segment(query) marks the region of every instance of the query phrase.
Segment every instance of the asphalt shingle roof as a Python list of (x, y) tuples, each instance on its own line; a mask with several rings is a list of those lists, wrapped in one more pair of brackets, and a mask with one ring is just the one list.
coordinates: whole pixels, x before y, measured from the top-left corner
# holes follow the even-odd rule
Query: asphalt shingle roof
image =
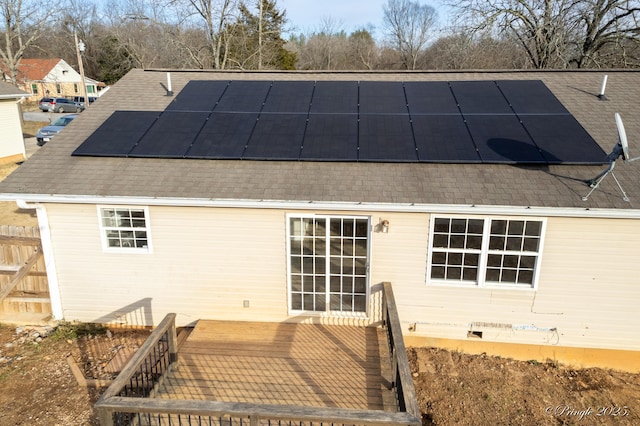
[(24, 97), (31, 96), (29, 94), (17, 88), (13, 85), (5, 82), (0, 82), (0, 99), (16, 99)]
[(39, 81), (44, 79), (62, 59), (58, 58), (36, 59), (22, 58), (18, 66), (18, 78), (20, 82)]
[[(174, 97), (166, 95), (166, 71), (132, 70), (98, 101), (0, 184), (0, 191), (11, 196), (60, 195), (205, 199), (277, 200), (288, 201), (439, 204), (636, 209), (640, 207), (640, 163), (617, 163), (615, 173), (631, 200), (624, 201), (613, 179), (607, 178), (586, 202), (580, 198), (590, 190), (583, 180), (595, 177), (604, 167), (567, 165), (531, 166), (488, 164), (363, 163), (125, 158), (73, 157), (71, 153), (116, 110), (163, 111)], [(542, 80), (608, 154), (617, 141), (614, 113), (619, 112), (624, 120), (632, 157), (640, 155), (640, 86), (640, 71), (580, 71), (412, 72), (252, 72), (171, 71), (172, 90), (177, 93), (191, 80), (337, 80), (416, 81), (493, 80)], [(605, 73), (609, 76), (605, 101), (597, 97)]]

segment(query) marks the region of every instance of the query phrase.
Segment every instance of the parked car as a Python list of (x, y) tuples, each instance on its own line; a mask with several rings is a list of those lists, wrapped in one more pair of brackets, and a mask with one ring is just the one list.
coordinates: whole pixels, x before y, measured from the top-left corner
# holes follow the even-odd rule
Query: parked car
[(38, 104), (38, 107), (41, 111), (48, 112), (50, 107), (51, 102), (55, 99), (47, 97), (46, 97), (40, 100)]
[(81, 112), (85, 107), (69, 99), (65, 98), (42, 98), (39, 103), (39, 109), (43, 111), (56, 112), (60, 113), (65, 112)]
[[(81, 105), (83, 108), (85, 105), (85, 101), (84, 96), (75, 96), (73, 99), (73, 101), (77, 104)], [(97, 100), (97, 97), (89, 96), (88, 95), (89, 103), (91, 104)]]
[(68, 114), (70, 115), (65, 115), (58, 118), (50, 125), (44, 127), (40, 129), (37, 133), (36, 137), (38, 146), (42, 146), (49, 141), (66, 126), (74, 119), (79, 115), (77, 114)]

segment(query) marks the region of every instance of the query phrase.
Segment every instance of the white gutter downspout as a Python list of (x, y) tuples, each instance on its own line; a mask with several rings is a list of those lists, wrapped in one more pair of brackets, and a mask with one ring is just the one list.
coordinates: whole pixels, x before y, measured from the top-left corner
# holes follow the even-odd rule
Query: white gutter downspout
[(37, 214), (39, 230), (45, 263), (49, 290), (49, 295), (53, 318), (56, 320), (62, 320), (63, 318), (61, 299), (57, 277), (57, 272), (53, 253), (51, 236), (47, 212), (45, 207), (40, 204), (30, 204), (23, 200), (15, 200), (20, 209), (35, 209)]

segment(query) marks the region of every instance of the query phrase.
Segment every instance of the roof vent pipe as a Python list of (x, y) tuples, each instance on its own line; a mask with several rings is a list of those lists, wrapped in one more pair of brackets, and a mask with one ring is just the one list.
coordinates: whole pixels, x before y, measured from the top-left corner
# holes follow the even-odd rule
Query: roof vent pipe
[(167, 92), (166, 96), (173, 96), (174, 92), (173, 94), (172, 88), (170, 72), (167, 72)]
[(604, 75), (601, 87), (600, 92), (597, 97), (601, 100), (606, 100), (605, 92), (608, 76), (609, 75)]

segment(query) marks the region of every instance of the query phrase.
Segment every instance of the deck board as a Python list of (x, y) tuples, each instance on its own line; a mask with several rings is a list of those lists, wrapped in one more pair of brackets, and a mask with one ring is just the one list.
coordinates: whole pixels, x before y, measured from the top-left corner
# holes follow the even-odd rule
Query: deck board
[(209, 321), (200, 320), (180, 347), (178, 367), (166, 377), (155, 397), (165, 399), (189, 399), (252, 403), (397, 411), (393, 392), (387, 389), (390, 378), (390, 365), (384, 330), (372, 327), (332, 326), (309, 324)]

